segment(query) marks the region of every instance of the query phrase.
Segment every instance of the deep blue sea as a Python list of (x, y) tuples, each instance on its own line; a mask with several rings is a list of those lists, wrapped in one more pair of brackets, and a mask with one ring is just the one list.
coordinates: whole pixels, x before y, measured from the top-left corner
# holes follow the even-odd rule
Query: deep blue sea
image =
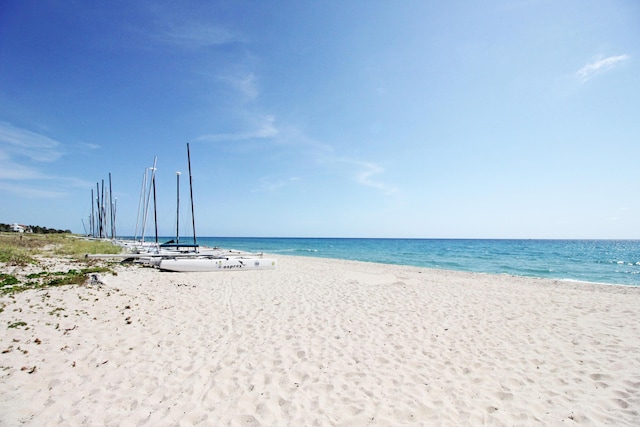
[(288, 255), (343, 259), (473, 272), (506, 274), (554, 279), (640, 286), (640, 241), (636, 240), (495, 240), (473, 239), (362, 239), (340, 238), (255, 238), (199, 237), (197, 243), (204, 246)]

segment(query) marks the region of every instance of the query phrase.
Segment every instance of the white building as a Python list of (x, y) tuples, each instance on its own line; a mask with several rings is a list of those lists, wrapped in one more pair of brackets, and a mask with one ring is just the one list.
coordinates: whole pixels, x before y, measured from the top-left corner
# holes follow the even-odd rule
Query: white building
[(12, 226), (12, 231), (16, 232), (23, 233), (26, 231), (26, 227), (22, 225), (15, 223)]

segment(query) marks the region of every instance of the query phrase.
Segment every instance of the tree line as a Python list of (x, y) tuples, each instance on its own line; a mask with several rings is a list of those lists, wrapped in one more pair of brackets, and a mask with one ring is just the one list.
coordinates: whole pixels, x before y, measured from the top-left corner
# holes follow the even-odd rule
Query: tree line
[[(39, 226), (28, 225), (24, 231), (37, 234), (59, 234), (66, 233), (71, 234), (71, 230), (64, 230), (45, 227)], [(0, 223), (0, 232), (13, 232), (13, 225)]]

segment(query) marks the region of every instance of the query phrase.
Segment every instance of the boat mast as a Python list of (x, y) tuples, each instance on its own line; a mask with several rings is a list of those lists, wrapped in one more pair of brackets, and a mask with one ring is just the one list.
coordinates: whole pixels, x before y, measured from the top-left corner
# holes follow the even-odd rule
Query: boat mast
[(96, 183), (96, 197), (97, 219), (97, 236), (95, 237), (101, 238), (102, 236), (102, 222), (101, 217), (100, 196), (100, 190), (99, 183)]
[(145, 168), (143, 176), (142, 185), (140, 194), (139, 203), (136, 222), (134, 241), (137, 241), (137, 237), (139, 228), (140, 216), (144, 210), (145, 200), (145, 194), (147, 174), (148, 169)]
[(157, 211), (156, 190), (155, 173), (152, 179), (153, 189), (154, 209), (154, 214), (155, 234), (155, 243), (158, 244), (158, 230)]
[(91, 237), (95, 237), (95, 222), (94, 203), (94, 198), (93, 189), (91, 189), (91, 210), (92, 210), (91, 214), (90, 223)]
[(150, 203), (152, 186), (155, 179), (156, 164), (157, 162), (157, 156), (155, 156), (154, 159), (154, 163), (152, 168), (151, 169), (152, 173), (151, 177), (151, 181), (149, 189), (149, 194), (146, 200), (143, 218), (142, 233), (141, 241), (144, 242), (146, 225), (147, 218), (148, 214), (149, 204)]
[(109, 202), (110, 200), (109, 208), (110, 212), (111, 232), (111, 239), (115, 239), (114, 232), (114, 219), (113, 204), (112, 183), (112, 179), (110, 171), (109, 173)]
[(195, 226), (194, 209), (193, 193), (192, 182), (192, 176), (191, 169), (190, 154), (189, 143), (187, 143), (188, 165), (189, 172), (190, 190), (191, 205), (192, 217), (193, 235), (194, 241), (194, 245), (197, 245), (196, 234)]
[(113, 232), (114, 236), (117, 236), (116, 222), (117, 204), (117, 196), (114, 200), (113, 207)]
[(181, 172), (177, 171), (179, 172), (176, 172), (177, 180), (177, 204), (176, 225), (176, 243), (178, 246), (179, 242), (179, 219), (180, 197), (180, 178)]
[(106, 222), (106, 217), (105, 196), (105, 183), (103, 178), (101, 181), (102, 185), (101, 202), (101, 213), (102, 217), (101, 224), (101, 229), (100, 238), (102, 238), (107, 237)]

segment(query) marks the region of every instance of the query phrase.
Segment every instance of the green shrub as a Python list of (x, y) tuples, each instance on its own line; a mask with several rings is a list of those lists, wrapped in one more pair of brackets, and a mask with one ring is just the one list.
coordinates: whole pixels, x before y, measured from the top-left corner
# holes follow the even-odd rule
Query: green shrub
[(17, 328), (25, 326), (27, 326), (27, 323), (23, 321), (15, 321), (17, 322), (9, 323), (8, 328)]
[(3, 273), (0, 273), (0, 287), (11, 286), (19, 283), (19, 280), (15, 277), (11, 275)]
[[(23, 291), (30, 289), (40, 289), (48, 287), (54, 287), (68, 285), (78, 285), (84, 283), (89, 274), (98, 273), (110, 273), (116, 276), (115, 272), (107, 267), (99, 267), (92, 267), (79, 270), (72, 269), (66, 272), (50, 272), (44, 271), (37, 273), (33, 273), (26, 276), (31, 281), (21, 284), (15, 277), (4, 274), (0, 274), (0, 278), (2, 286), (0, 286), (0, 294), (10, 294)], [(6, 284), (4, 278), (6, 277)]]

